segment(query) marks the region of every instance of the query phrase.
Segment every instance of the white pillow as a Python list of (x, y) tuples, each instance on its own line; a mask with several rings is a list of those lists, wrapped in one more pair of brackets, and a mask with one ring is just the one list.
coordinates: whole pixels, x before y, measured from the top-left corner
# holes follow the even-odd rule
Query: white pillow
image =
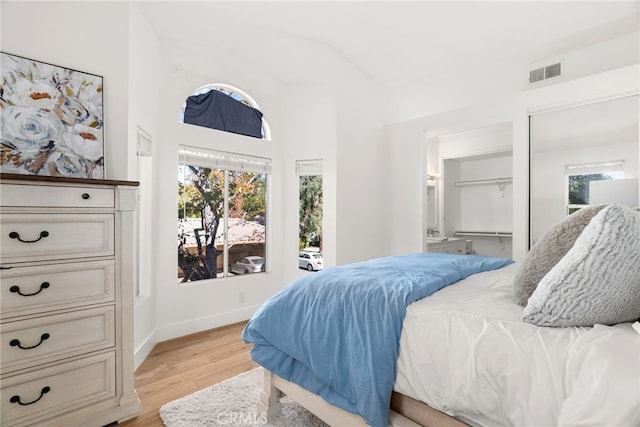
[(640, 318), (640, 214), (628, 208), (614, 204), (606, 207), (599, 212), (584, 229), (573, 246), (561, 260), (542, 278), (529, 300), (522, 317), (523, 321), (540, 326), (592, 326), (596, 324), (610, 325)]
[(514, 279), (513, 289), (515, 302), (524, 307), (540, 281), (567, 253), (594, 216), (606, 205), (598, 205), (583, 208), (565, 218), (542, 235), (528, 253), (517, 274)]

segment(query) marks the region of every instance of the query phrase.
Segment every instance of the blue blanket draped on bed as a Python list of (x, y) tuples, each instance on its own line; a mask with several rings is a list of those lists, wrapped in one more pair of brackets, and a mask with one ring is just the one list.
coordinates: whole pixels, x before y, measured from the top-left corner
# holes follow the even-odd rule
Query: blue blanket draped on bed
[(512, 260), (473, 255), (469, 256), (437, 253), (422, 253), (383, 258), (331, 268), (298, 279), (269, 299), (255, 314), (243, 331), (243, 339), (248, 343), (255, 343), (251, 353), (254, 360), (277, 375), (321, 396), (328, 402), (363, 417), (367, 423), (375, 427), (388, 426), (390, 399), (395, 381), (395, 371), (400, 334), (407, 306), (411, 303), (432, 294), (442, 288), (478, 272), (493, 270), (511, 264)]

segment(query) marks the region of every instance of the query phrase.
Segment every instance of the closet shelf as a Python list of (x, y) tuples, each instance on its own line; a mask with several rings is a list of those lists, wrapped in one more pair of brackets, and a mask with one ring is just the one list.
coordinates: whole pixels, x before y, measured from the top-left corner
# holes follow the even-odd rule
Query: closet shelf
[(512, 237), (512, 232), (497, 232), (477, 231), (456, 231), (453, 233), (457, 236), (478, 237), (501, 237), (499, 238), (506, 237)]

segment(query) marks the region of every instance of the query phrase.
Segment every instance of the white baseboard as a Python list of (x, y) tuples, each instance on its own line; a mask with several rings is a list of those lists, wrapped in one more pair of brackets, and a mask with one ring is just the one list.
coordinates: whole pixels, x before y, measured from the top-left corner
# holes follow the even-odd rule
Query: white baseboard
[(140, 366), (147, 357), (158, 342), (156, 335), (157, 335), (155, 330), (153, 333), (149, 335), (139, 347), (135, 350), (134, 355), (134, 372)]
[(244, 307), (240, 309), (211, 315), (159, 327), (145, 339), (143, 343), (135, 350), (134, 357), (134, 370), (137, 370), (140, 365), (144, 362), (157, 343), (171, 339), (231, 324), (250, 319), (260, 306), (259, 304), (254, 306)]
[(157, 338), (156, 342), (160, 342), (179, 337), (198, 332), (227, 325), (250, 319), (261, 305), (255, 305), (241, 308), (236, 310), (213, 314), (168, 325), (163, 325), (157, 328), (155, 334)]

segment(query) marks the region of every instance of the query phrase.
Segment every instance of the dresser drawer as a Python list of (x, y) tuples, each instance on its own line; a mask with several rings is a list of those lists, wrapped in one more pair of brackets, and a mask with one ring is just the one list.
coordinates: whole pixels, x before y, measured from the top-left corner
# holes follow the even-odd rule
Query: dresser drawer
[(4, 319), (21, 315), (69, 308), (82, 305), (111, 302), (115, 300), (115, 290), (114, 260), (64, 263), (31, 267), (27, 266), (19, 266), (6, 270), (0, 270), (0, 318)]
[(2, 184), (1, 189), (2, 206), (7, 207), (36, 207), (40, 208), (53, 207), (103, 208), (114, 208), (115, 204), (115, 194), (113, 188), (73, 187), (42, 185), (8, 184)]
[(44, 363), (58, 359), (109, 348), (114, 346), (115, 340), (114, 305), (77, 311), (56, 315), (40, 317), (33, 319), (0, 324), (0, 368), (3, 373)]
[(96, 402), (116, 396), (115, 352), (110, 352), (66, 363), (53, 367), (14, 376), (3, 379), (0, 394), (2, 401), (0, 405), (0, 424), (4, 427), (20, 425), (48, 425), (40, 421)]
[(3, 214), (0, 228), (1, 234), (0, 239), (0, 254), (2, 263), (65, 259), (95, 256), (114, 255), (114, 214)]

